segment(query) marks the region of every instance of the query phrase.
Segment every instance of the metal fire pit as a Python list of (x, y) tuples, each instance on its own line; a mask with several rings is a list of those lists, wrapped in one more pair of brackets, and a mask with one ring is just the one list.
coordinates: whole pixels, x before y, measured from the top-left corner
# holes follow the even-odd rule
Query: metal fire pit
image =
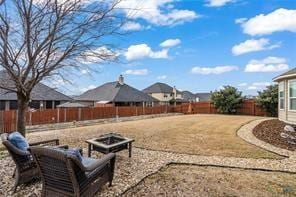
[(131, 157), (132, 149), (132, 143), (135, 140), (127, 138), (115, 133), (110, 133), (108, 134), (102, 135), (97, 138), (86, 140), (86, 143), (88, 143), (88, 156), (91, 157), (91, 152), (93, 151), (97, 151), (106, 154), (113, 152), (113, 153), (118, 152), (122, 150), (127, 149), (129, 150), (129, 157)]

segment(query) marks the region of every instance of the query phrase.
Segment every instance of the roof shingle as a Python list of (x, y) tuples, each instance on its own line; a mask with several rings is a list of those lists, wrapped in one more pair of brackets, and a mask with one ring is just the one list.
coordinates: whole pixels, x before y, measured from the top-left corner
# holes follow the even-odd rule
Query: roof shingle
[(120, 84), (120, 83), (116, 81), (117, 82), (112, 82), (106, 83), (94, 89), (89, 90), (77, 97), (75, 99), (79, 101), (101, 101), (120, 102), (152, 102), (157, 101), (157, 100), (150, 96), (126, 84)]
[[(48, 86), (41, 83), (38, 83), (33, 89), (31, 95), (31, 100), (42, 100), (47, 101), (45, 100), (60, 101), (69, 101), (73, 99), (69, 97), (64, 94), (63, 94)], [(17, 100), (17, 96), (16, 93), (3, 89), (0, 88), (0, 100)], [(13, 87), (13, 83), (12, 80), (10, 80), (9, 76), (4, 71), (0, 71), (0, 81), (1, 85), (6, 86)]]

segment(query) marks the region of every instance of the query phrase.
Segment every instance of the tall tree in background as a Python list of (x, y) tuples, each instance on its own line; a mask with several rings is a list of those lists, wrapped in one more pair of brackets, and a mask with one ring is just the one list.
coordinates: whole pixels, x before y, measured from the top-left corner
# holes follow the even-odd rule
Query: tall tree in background
[(261, 91), (258, 92), (259, 95), (256, 101), (258, 105), (262, 107), (268, 114), (269, 116), (276, 117), (278, 113), (278, 85), (269, 85), (271, 86), (267, 86), (265, 90)]
[(216, 91), (212, 93), (211, 98), (211, 100), (218, 112), (228, 114), (234, 114), (236, 113), (238, 108), (241, 107), (241, 106), (243, 102), (242, 92), (238, 91), (235, 87), (229, 86), (225, 86), (220, 90)]
[(105, 60), (114, 60), (116, 56), (114, 45), (108, 45), (109, 36), (121, 34), (120, 29), (125, 19), (116, 8), (121, 0), (98, 0), (94, 1), (86, 0), (2, 0), (0, 6), (0, 66), (6, 73), (10, 81), (4, 78), (0, 79), (0, 88), (17, 93), (18, 103), (18, 116), (17, 127), (18, 131), (25, 135), (25, 112), (30, 100), (32, 90), (36, 84), (48, 77), (57, 76), (63, 77), (65, 72), (86, 65), (81, 63), (82, 61), (101, 62)]

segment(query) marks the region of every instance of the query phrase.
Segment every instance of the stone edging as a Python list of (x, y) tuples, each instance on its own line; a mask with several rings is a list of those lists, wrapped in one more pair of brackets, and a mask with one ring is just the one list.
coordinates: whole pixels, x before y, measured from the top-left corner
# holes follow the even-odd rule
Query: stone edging
[(241, 138), (247, 142), (264, 149), (271, 152), (287, 157), (295, 157), (296, 159), (296, 154), (295, 152), (280, 148), (268, 143), (258, 139), (252, 132), (255, 127), (262, 122), (267, 120), (271, 120), (274, 118), (265, 118), (263, 119), (255, 120), (242, 126), (237, 132), (237, 135)]

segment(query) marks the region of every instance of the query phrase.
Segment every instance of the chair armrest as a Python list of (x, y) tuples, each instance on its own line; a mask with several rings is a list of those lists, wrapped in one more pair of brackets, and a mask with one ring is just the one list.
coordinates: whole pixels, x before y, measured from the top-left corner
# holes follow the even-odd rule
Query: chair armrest
[(29, 143), (29, 146), (36, 146), (40, 145), (49, 146), (47, 145), (55, 146), (59, 145), (59, 139), (54, 139), (50, 140), (46, 140), (32, 143)]
[(22, 156), (30, 156), (31, 155), (31, 151), (30, 153), (29, 149), (26, 151), (21, 150), (16, 148), (14, 148), (13, 152), (14, 150), (14, 154), (15, 153)]
[(58, 145), (55, 147), (59, 148), (64, 149), (69, 149), (69, 146), (67, 145)]
[(116, 159), (114, 158), (116, 157), (114, 153), (110, 153), (108, 154), (103, 156), (102, 158), (98, 159), (91, 164), (87, 166), (83, 166), (84, 170), (84, 171), (89, 172), (93, 171), (101, 166), (103, 166), (110, 162), (112, 159)]

